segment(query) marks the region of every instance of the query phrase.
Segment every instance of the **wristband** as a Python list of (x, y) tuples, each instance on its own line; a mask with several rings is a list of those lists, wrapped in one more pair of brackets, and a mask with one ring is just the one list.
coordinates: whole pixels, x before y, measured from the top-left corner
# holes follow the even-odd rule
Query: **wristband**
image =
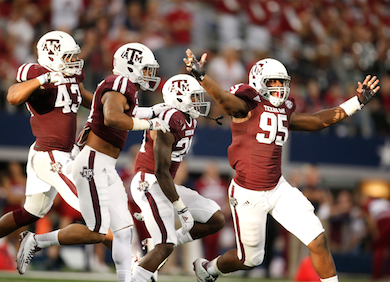
[(178, 213), (179, 215), (184, 213), (188, 211), (188, 207), (183, 208), (185, 209), (179, 210), (178, 209)]
[(40, 85), (43, 85), (47, 83), (48, 81), (48, 77), (46, 72), (45, 74), (41, 75), (35, 78), (40, 82)]
[[(185, 212), (187, 211), (188, 209), (184, 203), (183, 202), (179, 196), (178, 200), (177, 200), (172, 203), (173, 205), (178, 211)], [(187, 210), (183, 211), (185, 209), (187, 209)]]
[(149, 130), (152, 126), (152, 122), (147, 120), (140, 119), (137, 117), (132, 117), (133, 121), (133, 126), (131, 130), (134, 131), (145, 130)]
[(349, 116), (353, 115), (357, 110), (361, 110), (363, 105), (360, 103), (357, 96), (355, 96), (353, 97), (341, 104), (340, 105), (340, 106), (346, 113)]

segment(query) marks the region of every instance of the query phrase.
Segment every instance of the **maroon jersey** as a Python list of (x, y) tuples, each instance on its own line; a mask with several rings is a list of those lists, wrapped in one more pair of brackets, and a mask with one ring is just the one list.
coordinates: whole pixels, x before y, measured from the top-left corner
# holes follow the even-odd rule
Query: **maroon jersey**
[(134, 84), (127, 78), (123, 76), (114, 75), (110, 75), (99, 84), (94, 94), (90, 115), (89, 116), (85, 127), (89, 127), (97, 136), (109, 143), (119, 148), (122, 150), (125, 144), (128, 133), (128, 131), (106, 126), (104, 123), (103, 106), (101, 101), (104, 94), (108, 91), (113, 91), (121, 93), (125, 96), (130, 107), (128, 110), (123, 112), (132, 118), (135, 114), (136, 108), (138, 106), (137, 91)]
[[(71, 77), (65, 77), (66, 83), (56, 86), (53, 84), (46, 84), (34, 91), (26, 102), (26, 105), (31, 114), (30, 122), (33, 134), (36, 138), (36, 145), (41, 150), (47, 151), (52, 150), (71, 151), (75, 142), (77, 126), (77, 121), (76, 117), (77, 111), (82, 101), (82, 98), (79, 87), (79, 83), (83, 82), (85, 77), (83, 72), (79, 75), (75, 75)], [(50, 72), (50, 70), (38, 64), (28, 63), (19, 67), (16, 78), (18, 82), (23, 82), (37, 77), (45, 73)]]
[(281, 175), (281, 165), (282, 147), (288, 138), (290, 118), (295, 109), (295, 103), (293, 98), (286, 100), (280, 107), (275, 107), (260, 96), (256, 90), (247, 84), (239, 84), (232, 87), (230, 91), (237, 96), (241, 98), (248, 104), (252, 116), (246, 121), (242, 123), (235, 123), (231, 122), (232, 142), (228, 149), (228, 154), (230, 165), (236, 172), (234, 179), (238, 184), (246, 188), (254, 190), (266, 190), (273, 189), (278, 182)]
[[(197, 123), (197, 120), (190, 117), (190, 122), (187, 121), (184, 114), (178, 110), (174, 109), (170, 109), (160, 114), (159, 117), (169, 124), (170, 128), (170, 132), (175, 136), (175, 141), (172, 146), (171, 165), (169, 169), (172, 176), (174, 178), (181, 162), (191, 146)], [(137, 155), (135, 163), (135, 173), (142, 171), (154, 174), (155, 164), (153, 150), (153, 140), (151, 139), (149, 131), (145, 131), (142, 145)]]

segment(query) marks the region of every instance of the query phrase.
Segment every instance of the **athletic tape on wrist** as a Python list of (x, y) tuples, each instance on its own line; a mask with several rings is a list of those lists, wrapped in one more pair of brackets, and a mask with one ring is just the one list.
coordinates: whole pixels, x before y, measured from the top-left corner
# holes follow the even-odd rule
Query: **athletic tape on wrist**
[(340, 105), (340, 106), (346, 113), (349, 116), (353, 115), (357, 110), (361, 110), (363, 105), (360, 103), (357, 96), (355, 96), (353, 97), (341, 104)]
[(38, 79), (40, 83), (40, 85), (46, 84), (48, 82), (47, 75), (48, 74), (44, 74), (39, 76), (35, 79)]
[(175, 208), (179, 211), (181, 211), (186, 208), (187, 208), (183, 201), (182, 201), (180, 197), (179, 197), (177, 201), (176, 199), (176, 201), (172, 203)]
[(132, 117), (133, 119), (133, 126), (131, 130), (134, 131), (145, 130), (149, 130), (151, 126), (151, 123), (147, 120), (140, 119), (137, 117)]

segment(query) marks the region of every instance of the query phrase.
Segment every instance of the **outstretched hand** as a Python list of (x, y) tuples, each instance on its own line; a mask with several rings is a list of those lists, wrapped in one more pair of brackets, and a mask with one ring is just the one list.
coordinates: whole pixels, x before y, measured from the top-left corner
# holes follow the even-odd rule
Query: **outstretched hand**
[(378, 85), (379, 81), (376, 76), (371, 77), (371, 75), (367, 75), (363, 83), (359, 82), (358, 83), (357, 93), (358, 99), (361, 104), (366, 105), (381, 87)]
[(193, 53), (190, 49), (187, 49), (186, 52), (187, 58), (182, 59), (186, 64), (187, 68), (186, 66), (187, 71), (199, 81), (203, 81), (205, 73), (205, 69), (207, 53), (205, 53), (201, 56), (201, 60), (199, 62), (196, 58)]

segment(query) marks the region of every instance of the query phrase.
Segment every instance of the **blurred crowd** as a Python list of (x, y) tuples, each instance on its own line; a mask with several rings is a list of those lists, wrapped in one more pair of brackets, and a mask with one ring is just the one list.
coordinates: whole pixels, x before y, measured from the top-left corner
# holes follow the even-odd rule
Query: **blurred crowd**
[[(295, 98), (298, 112), (314, 112), (324, 108), (336, 106), (355, 94), (358, 81), (363, 81), (367, 74), (377, 75), (380, 80), (381, 89), (374, 100), (360, 113), (325, 131), (325, 134), (335, 134), (341, 137), (350, 136), (361, 136), (365, 138), (376, 136), (389, 136), (390, 129), (390, 0), (320, 0), (316, 1), (266, 0), (75, 0), (0, 0), (0, 111), (13, 112), (27, 112), (23, 106), (10, 107), (5, 99), (9, 85), (14, 83), (17, 68), (23, 63), (36, 61), (36, 43), (39, 37), (49, 30), (59, 29), (71, 33), (82, 48), (80, 56), (85, 60), (86, 88), (94, 92), (97, 84), (112, 70), (112, 55), (120, 45), (130, 42), (142, 42), (154, 52), (160, 65), (159, 74), (163, 79), (159, 91), (140, 96), (140, 105), (149, 105), (161, 101), (161, 88), (166, 79), (175, 74), (185, 72), (183, 59), (186, 49), (190, 48), (199, 56), (204, 52), (208, 53), (209, 74), (226, 89), (239, 82), (247, 82), (248, 72), (253, 63), (265, 57), (273, 57), (285, 63), (291, 77), (291, 96)], [(222, 114), (219, 108), (213, 106), (211, 116), (218, 116)], [(214, 125), (212, 121), (203, 119), (199, 125)]]

